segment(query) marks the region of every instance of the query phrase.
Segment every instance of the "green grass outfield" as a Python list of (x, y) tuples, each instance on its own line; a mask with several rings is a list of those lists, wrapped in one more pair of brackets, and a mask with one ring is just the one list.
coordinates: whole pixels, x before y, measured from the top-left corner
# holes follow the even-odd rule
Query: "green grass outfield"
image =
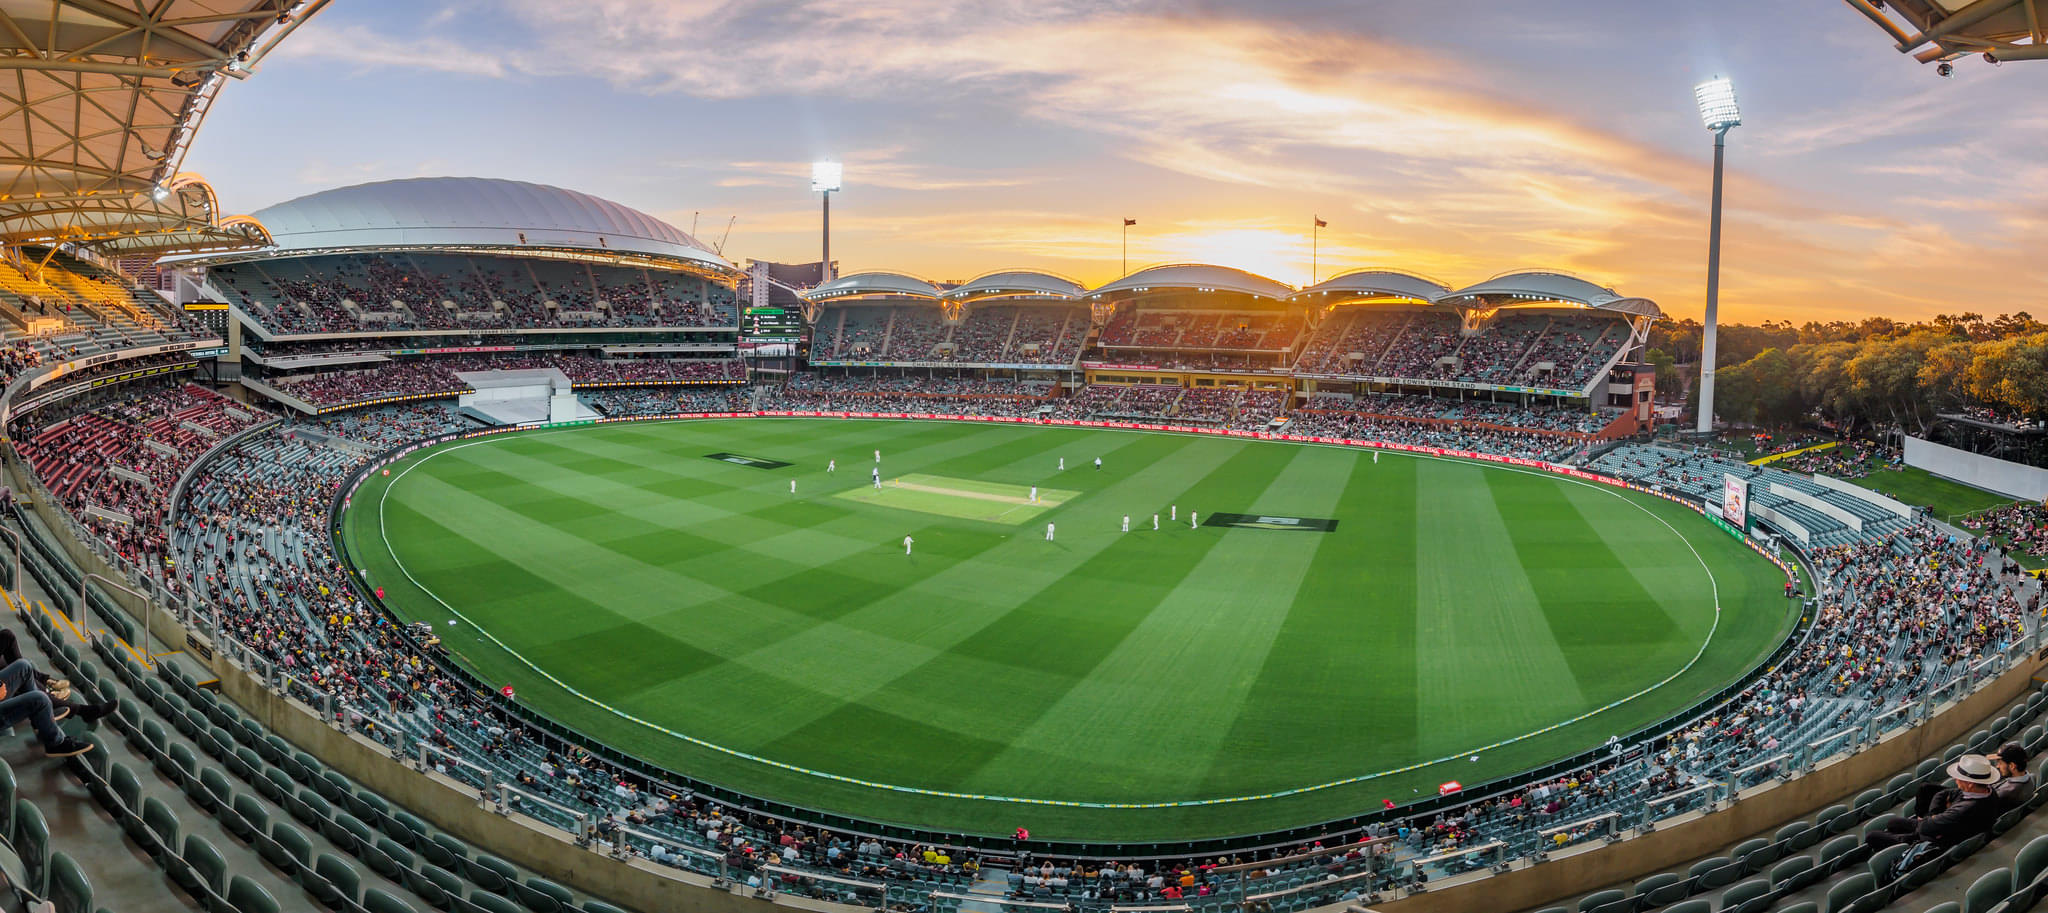
[[(449, 647), (488, 684), (515, 684), (519, 701), (660, 766), (783, 802), (929, 829), (1105, 841), (1189, 839), (1305, 825), (1427, 795), (1446, 780), (1476, 783), (1579, 751), (1662, 717), (1731, 681), (1766, 655), (1794, 622), (1776, 569), (1682, 505), (1544, 473), (1388, 453), (1187, 435), (938, 422), (743, 419), (609, 425), (488, 437), (418, 453), (364, 484), (344, 522), (349, 549), (401, 617), (437, 622)], [(864, 502), (876, 447), (887, 479), (928, 477), (924, 488), (1009, 496), (1035, 485), (1060, 501), (1026, 523), (973, 519), (998, 502), (972, 497)], [(1337, 519), (1332, 532), (1187, 526), (1187, 511)], [(1555, 726), (1669, 678), (1699, 656), (1676, 680), (1584, 720), (1467, 757), (1475, 749)], [(1096, 807), (1253, 797), (1348, 779), (1345, 785), (1247, 801), (1146, 808)], [(792, 464), (765, 469), (704, 458), (721, 451)]]

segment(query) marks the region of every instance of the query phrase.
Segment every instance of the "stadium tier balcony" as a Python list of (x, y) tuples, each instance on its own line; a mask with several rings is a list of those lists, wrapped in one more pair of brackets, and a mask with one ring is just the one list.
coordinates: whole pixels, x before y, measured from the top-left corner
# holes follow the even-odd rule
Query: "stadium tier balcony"
[(692, 278), (641, 269), (450, 254), (420, 254), (307, 258), (216, 265), (208, 271), (211, 282), (268, 331), (280, 334), (517, 328), (579, 328), (736, 327), (738, 308), (731, 289)]
[(315, 406), (335, 406), (393, 396), (463, 392), (471, 388), (457, 375), (464, 372), (558, 368), (575, 384), (661, 384), (731, 382), (745, 379), (745, 364), (733, 359), (606, 358), (555, 353), (525, 353), (431, 357), (380, 363), (370, 368), (265, 378), (278, 389)]

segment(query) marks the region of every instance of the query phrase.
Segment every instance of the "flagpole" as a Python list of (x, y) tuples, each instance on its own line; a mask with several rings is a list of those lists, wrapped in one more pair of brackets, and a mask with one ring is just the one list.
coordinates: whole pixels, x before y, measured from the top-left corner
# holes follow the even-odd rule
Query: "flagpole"
[(1119, 279), (1128, 274), (1128, 235), (1129, 219), (1125, 218), (1122, 222), (1121, 232), (1122, 236), (1122, 256)]
[(1319, 233), (1321, 222), (1318, 216), (1312, 216), (1312, 273), (1310, 285), (1315, 285), (1318, 280), (1319, 266)]

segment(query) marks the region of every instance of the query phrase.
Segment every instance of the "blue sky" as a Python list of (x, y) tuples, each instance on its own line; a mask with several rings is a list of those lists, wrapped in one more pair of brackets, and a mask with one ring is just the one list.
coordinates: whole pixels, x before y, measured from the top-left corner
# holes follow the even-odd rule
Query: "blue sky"
[(299, 30), (248, 81), (224, 89), (184, 166), (209, 177), (231, 213), (335, 186), (425, 174), (507, 177), (572, 187), (648, 211), (716, 243), (734, 215), (727, 256), (798, 261), (817, 257), (817, 198), (806, 191), (809, 160), (843, 159), (847, 188), (834, 199), (834, 254), (845, 270), (888, 268), (949, 280), (1003, 267), (1047, 268), (1095, 285), (1119, 274), (1118, 220), (1132, 217), (1130, 265), (1197, 260), (1240, 266), (1298, 286), (1311, 278), (1310, 216), (1326, 218), (1316, 272), (1396, 265), (1460, 286), (1515, 267), (1564, 268), (1692, 317), (1701, 311), (1710, 140), (1691, 105), (1690, 86), (1715, 73), (1735, 78), (1747, 122), (1730, 136), (1723, 308), (1729, 319), (1850, 319), (1960, 311), (2048, 313), (2048, 109), (2048, 62), (1994, 67), (1971, 59), (1948, 81), (1892, 50), (1887, 38), (1842, 3), (1696, 3), (1269, 0), (1261, 3), (1032, 0), (584, 0), (342, 0)]

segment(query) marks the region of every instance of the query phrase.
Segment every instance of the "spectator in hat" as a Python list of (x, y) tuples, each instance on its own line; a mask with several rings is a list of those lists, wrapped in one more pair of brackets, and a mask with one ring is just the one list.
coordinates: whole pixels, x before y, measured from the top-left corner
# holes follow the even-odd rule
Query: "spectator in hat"
[(1916, 815), (1893, 820), (1884, 828), (1872, 832), (1865, 840), (1866, 845), (1878, 848), (1926, 841), (1938, 847), (1952, 846), (1974, 836), (1988, 833), (2005, 806), (1992, 793), (2003, 778), (1989, 757), (1977, 754), (1967, 754), (1960, 757), (1946, 769), (1954, 785), (1928, 796), (1924, 810), (1916, 800)]

